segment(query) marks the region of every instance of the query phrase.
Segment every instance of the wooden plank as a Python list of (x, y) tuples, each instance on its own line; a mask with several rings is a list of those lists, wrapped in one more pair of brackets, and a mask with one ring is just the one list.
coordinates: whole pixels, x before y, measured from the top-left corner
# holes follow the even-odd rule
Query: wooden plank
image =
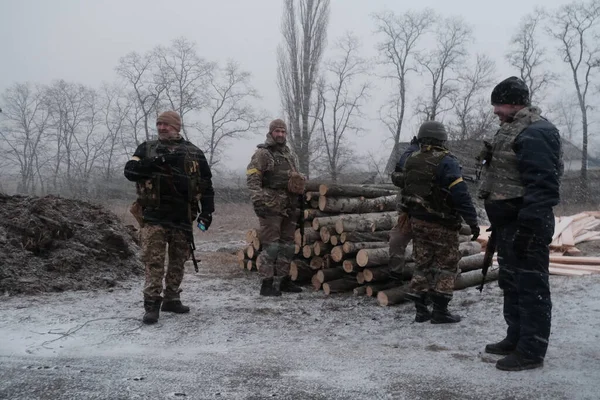
[(563, 256), (555, 254), (550, 254), (550, 262), (565, 264), (569, 264), (592, 265), (596, 265), (600, 266), (600, 257), (589, 257)]
[(577, 214), (576, 214), (571, 217), (573, 217), (573, 221), (576, 222), (586, 218), (593, 217), (587, 212), (582, 212)]
[(569, 226), (563, 231), (561, 235), (562, 241), (562, 245), (567, 246), (573, 246), (575, 245), (572, 228), (573, 227)]
[(600, 226), (600, 220), (596, 219), (593, 221), (591, 221), (587, 223), (584, 227), (584, 229), (589, 230), (593, 230), (599, 226)]
[(566, 269), (554, 267), (551, 267), (549, 271), (551, 275), (575, 276), (577, 276), (590, 275), (591, 273), (587, 271), (581, 271)]
[(598, 232), (588, 232), (574, 238), (575, 245), (576, 244), (580, 244), (578, 243), (589, 241), (598, 240), (599, 234)]
[(581, 232), (579, 231), (583, 230), (585, 225), (596, 220), (594, 217), (590, 216), (586, 216), (586, 217), (581, 219), (577, 221), (574, 221), (572, 225), (571, 225), (574, 236), (576, 236)]
[(555, 241), (560, 235), (573, 221), (573, 217), (558, 217), (559, 221), (556, 225), (554, 233), (552, 240)]

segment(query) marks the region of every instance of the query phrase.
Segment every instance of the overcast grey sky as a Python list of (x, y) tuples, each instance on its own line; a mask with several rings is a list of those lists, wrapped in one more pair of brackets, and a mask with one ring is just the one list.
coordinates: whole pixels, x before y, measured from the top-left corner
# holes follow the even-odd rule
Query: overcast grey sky
[[(2, 68), (0, 76), (0, 92), (14, 82), (30, 82), (49, 83), (56, 78), (97, 87), (104, 81), (110, 82), (116, 79), (114, 69), (120, 57), (131, 51), (145, 52), (160, 44), (168, 44), (172, 39), (183, 36), (196, 42), (199, 54), (209, 60), (224, 62), (229, 58), (237, 60), (243, 68), (252, 72), (254, 84), (264, 98), (260, 105), (277, 118), (280, 107), (276, 83), (276, 47), (281, 41), (280, 22), (283, 0), (160, 0), (102, 0), (0, 0), (0, 35), (2, 42)], [(398, 13), (410, 9), (431, 8), (444, 16), (462, 16), (473, 28), (476, 41), (471, 48), (472, 53), (484, 52), (496, 61), (498, 76), (502, 78), (517, 73), (508, 66), (503, 57), (520, 18), (538, 5), (553, 9), (568, 2), (557, 0), (534, 1), (528, 0), (481, 1), (470, 0), (423, 0), (416, 2), (385, 0), (332, 0), (330, 25), (328, 33), (329, 43), (350, 29), (363, 41), (364, 56), (374, 56), (377, 39), (374, 35), (374, 26), (370, 14), (388, 9)], [(355, 140), (362, 150), (383, 150), (380, 145), (386, 136), (380, 123), (376, 121), (377, 115), (371, 115), (371, 120), (364, 123), (370, 134)], [(245, 165), (261, 136), (232, 145), (231, 153), (235, 158), (230, 167), (240, 167)], [(386, 98), (376, 92), (371, 100), (375, 110)], [(406, 130), (404, 138), (409, 137), (410, 132)]]

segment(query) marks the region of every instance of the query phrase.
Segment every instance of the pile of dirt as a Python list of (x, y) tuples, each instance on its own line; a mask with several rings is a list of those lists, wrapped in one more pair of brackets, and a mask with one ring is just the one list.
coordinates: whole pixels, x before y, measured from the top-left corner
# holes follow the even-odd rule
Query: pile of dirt
[(143, 274), (143, 265), (140, 259), (140, 253), (133, 228), (124, 226), (117, 216), (97, 205), (81, 201), (51, 196), (39, 197), (11, 196), (0, 194), (0, 293), (14, 294), (18, 293), (29, 294), (52, 291), (80, 290), (113, 287), (120, 281)]

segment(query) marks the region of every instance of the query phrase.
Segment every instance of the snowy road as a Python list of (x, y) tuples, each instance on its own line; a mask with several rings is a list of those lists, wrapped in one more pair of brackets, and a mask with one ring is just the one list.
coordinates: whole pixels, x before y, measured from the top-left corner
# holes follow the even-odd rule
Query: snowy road
[(142, 314), (141, 285), (137, 281), (115, 291), (79, 292), (0, 298), (0, 399), (295, 399), (599, 399), (600, 393), (600, 276), (575, 278), (552, 277), (554, 313), (551, 343), (544, 369), (513, 373), (495, 370), (494, 363), (499, 357), (481, 353), (485, 344), (502, 338), (505, 327), (501, 314), (502, 299), (496, 283), (489, 285), (482, 295), (473, 288), (456, 293), (451, 309), (464, 317), (461, 323), (451, 326), (412, 323), (413, 309), (409, 304), (386, 308), (378, 307), (374, 299), (345, 296), (326, 297), (309, 289), (301, 294), (267, 299), (257, 296), (258, 280), (256, 275), (239, 271), (235, 265), (225, 265), (215, 273), (186, 274), (182, 299), (193, 308), (190, 314), (182, 316), (163, 313), (157, 326), (144, 326), (139, 322)]

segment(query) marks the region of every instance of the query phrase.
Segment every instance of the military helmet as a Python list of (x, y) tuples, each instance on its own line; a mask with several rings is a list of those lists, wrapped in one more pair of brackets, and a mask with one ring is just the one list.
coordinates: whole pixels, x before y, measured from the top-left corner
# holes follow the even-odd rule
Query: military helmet
[(499, 83), (493, 90), (491, 96), (491, 104), (494, 105), (503, 104), (528, 106), (530, 102), (529, 95), (529, 89), (523, 80), (515, 76), (512, 76)]
[(444, 125), (442, 123), (435, 121), (425, 121), (420, 127), (418, 132), (417, 139), (421, 139), (428, 138), (436, 139), (440, 141), (447, 141), (448, 135)]

